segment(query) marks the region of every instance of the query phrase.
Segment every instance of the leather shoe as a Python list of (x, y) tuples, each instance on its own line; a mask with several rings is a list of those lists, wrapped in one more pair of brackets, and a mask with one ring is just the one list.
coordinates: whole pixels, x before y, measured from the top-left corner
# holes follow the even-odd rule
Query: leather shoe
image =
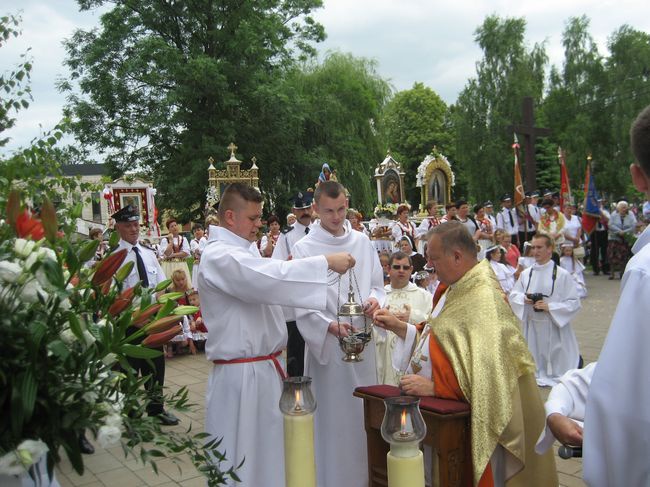
[(94, 447), (88, 440), (85, 435), (85, 433), (81, 433), (79, 436), (79, 446), (81, 453), (86, 454), (93, 454), (95, 451)]
[(176, 416), (171, 413), (164, 411), (163, 412), (155, 416), (160, 422), (162, 425), (169, 426), (173, 426), (178, 425), (180, 421)]

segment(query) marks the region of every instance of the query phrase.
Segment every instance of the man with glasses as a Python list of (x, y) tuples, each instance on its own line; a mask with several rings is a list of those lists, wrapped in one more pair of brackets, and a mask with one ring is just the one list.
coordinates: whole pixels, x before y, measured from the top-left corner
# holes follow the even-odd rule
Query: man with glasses
[[(385, 286), (386, 296), (385, 306), (388, 310), (402, 321), (413, 323), (421, 323), (427, 320), (432, 310), (433, 297), (431, 293), (410, 281), (413, 266), (410, 256), (402, 252), (394, 252), (389, 259), (389, 272), (390, 284)], [(375, 337), (378, 383), (398, 385), (399, 379), (395, 370), (392, 366), (392, 356), (397, 337), (394, 333), (388, 331), (384, 334), (375, 332)]]
[(553, 240), (547, 234), (537, 234), (532, 240), (531, 244), (532, 255), (535, 259), (535, 264), (523, 271), (510, 294), (509, 302), (515, 314), (523, 322), (523, 332), (536, 363), (536, 378), (539, 386), (554, 386), (562, 375), (569, 370), (578, 367), (580, 358), (577, 340), (570, 323), (581, 307), (578, 291), (572, 275), (552, 261), (553, 247)]

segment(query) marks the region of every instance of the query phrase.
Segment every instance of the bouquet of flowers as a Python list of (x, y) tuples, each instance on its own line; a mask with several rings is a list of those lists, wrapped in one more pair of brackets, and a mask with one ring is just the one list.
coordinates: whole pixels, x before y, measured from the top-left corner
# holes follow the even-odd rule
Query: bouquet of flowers
[[(163, 431), (158, 421), (143, 414), (150, 397), (142, 386), (146, 378), (137, 378), (129, 364), (128, 357), (148, 359), (161, 353), (149, 347), (158, 347), (178, 333), (183, 316), (198, 311), (194, 306), (177, 306), (178, 292), (156, 297), (170, 282), (164, 282), (154, 289), (133, 288), (123, 289), (122, 282), (131, 272), (132, 264), (123, 265), (127, 250), (109, 253), (93, 268), (84, 265), (95, 253), (99, 241), (93, 240), (74, 244), (60, 231), (55, 209), (47, 199), (43, 199), (38, 217), (25, 207), (18, 191), (12, 190), (0, 203), (4, 203), (4, 220), (0, 220), (0, 333), (4, 358), (0, 363), (0, 475), (30, 475), (35, 478), (33, 466), (45, 457), (49, 476), (63, 451), (80, 476), (85, 470), (78, 439), (81, 432), (90, 431), (104, 448), (120, 443), (125, 453), (155, 466), (155, 459), (182, 452), (188, 453), (196, 467), (207, 476), (209, 486), (221, 485), (229, 478), (237, 478), (233, 469), (222, 472), (218, 465), (224, 458), (215, 439), (206, 443), (207, 433)], [(167, 406), (180, 410), (188, 410), (187, 391), (182, 389), (164, 398)], [(109, 244), (113, 250), (117, 245), (118, 237), (115, 233)]]
[(398, 205), (393, 203), (388, 203), (383, 205), (379, 203), (374, 209), (374, 213), (375, 217), (385, 219), (389, 219), (395, 216), (397, 209)]

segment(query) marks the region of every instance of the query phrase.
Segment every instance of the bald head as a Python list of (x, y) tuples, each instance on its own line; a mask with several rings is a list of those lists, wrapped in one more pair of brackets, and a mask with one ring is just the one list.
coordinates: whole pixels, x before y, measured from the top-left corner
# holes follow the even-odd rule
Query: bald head
[(476, 244), (466, 227), (459, 222), (453, 221), (443, 223), (433, 228), (427, 235), (428, 242), (427, 253), (429, 264), (434, 266), (440, 281), (448, 285), (455, 283), (477, 264), (477, 251)]

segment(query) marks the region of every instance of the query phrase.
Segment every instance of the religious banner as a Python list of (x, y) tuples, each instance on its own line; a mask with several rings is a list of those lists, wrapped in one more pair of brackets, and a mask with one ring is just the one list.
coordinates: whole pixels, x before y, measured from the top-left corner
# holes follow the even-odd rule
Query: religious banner
[(598, 203), (597, 194), (594, 178), (591, 173), (591, 156), (588, 156), (587, 161), (584, 190), (585, 197), (584, 202), (584, 207), (582, 217), (582, 226), (585, 232), (589, 234), (594, 230), (600, 217), (600, 208)]
[(519, 159), (519, 147), (518, 139), (516, 134), (514, 134), (514, 142), (512, 146), (514, 153), (514, 192), (513, 205), (516, 207), (523, 204), (525, 199), (525, 194), (521, 176), (521, 173)]
[(558, 156), (560, 164), (561, 185), (560, 190), (560, 205), (561, 211), (564, 211), (564, 207), (568, 204), (572, 204), (572, 199), (570, 186), (568, 173), (565, 162), (565, 154), (559, 146), (558, 149)]

